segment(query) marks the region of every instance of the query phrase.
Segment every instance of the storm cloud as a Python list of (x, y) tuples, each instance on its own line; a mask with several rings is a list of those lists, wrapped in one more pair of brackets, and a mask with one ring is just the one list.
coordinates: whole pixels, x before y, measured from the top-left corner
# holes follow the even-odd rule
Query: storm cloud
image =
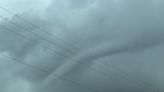
[[(0, 60), (1, 62), (1, 67), (0, 85), (5, 86), (0, 89), (0, 91), (7, 92), (17, 91), (18, 92), (55, 92), (53, 91), (62, 92), (89, 92), (93, 91), (104, 92), (154, 92), (155, 88), (159, 87), (160, 90), (162, 90), (163, 79), (162, 68), (157, 66), (162, 63), (163, 57), (162, 55), (164, 39), (163, 2), (162, 0), (52, 0), (48, 0), (46, 3), (44, 0), (28, 1), (24, 0), (20, 1), (16, 0), (5, 6), (10, 12), (6, 11), (4, 8), (0, 8), (1, 19), (0, 30), (0, 49), (2, 56)], [(23, 62), (22, 64), (10, 62), (15, 60)], [(1, 0), (2, 4), (6, 4), (10, 1), (5, 1)], [(15, 12), (11, 11), (9, 7), (15, 9)], [(149, 54), (154, 56), (148, 58)], [(112, 71), (110, 64), (114, 67)], [(30, 4), (25, 8), (26, 3)], [(23, 3), (19, 7), (19, 3)], [(127, 72), (127, 75), (123, 72)], [(116, 66), (120, 68), (115, 68)], [(30, 66), (23, 65), (25, 64)], [(21, 85), (21, 89), (19, 89)]]

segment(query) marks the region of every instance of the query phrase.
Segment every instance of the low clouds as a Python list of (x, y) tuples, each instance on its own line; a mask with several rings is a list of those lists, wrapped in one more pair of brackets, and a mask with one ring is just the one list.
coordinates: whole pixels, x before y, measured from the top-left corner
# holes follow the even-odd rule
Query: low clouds
[[(111, 89), (108, 89), (108, 87), (96, 87), (99, 86), (82, 80), (86, 79), (90, 80), (92, 79), (87, 78), (100, 73), (93, 72), (92, 75), (86, 76), (88, 72), (86, 68), (80, 67), (87, 65), (88, 68), (94, 66), (95, 62), (107, 57), (111, 57), (114, 55), (125, 53), (138, 52), (163, 44), (164, 37), (163, 18), (162, 13), (163, 9), (158, 7), (157, 3), (153, 0), (96, 0), (56, 0), (52, 1), (48, 1), (44, 4), (40, 2), (44, 7), (38, 6), (34, 9), (29, 8), (35, 6), (35, 2), (31, 1), (30, 6), (26, 9), (22, 7), (22, 14), (18, 14), (18, 16), (21, 16), (26, 19), (39, 26), (47, 32), (57, 36), (72, 44), (73, 46), (77, 46), (78, 48), (65, 44), (58, 39), (56, 40), (51, 36), (38, 29), (32, 25), (25, 22), (16, 17), (13, 16), (10, 22), (2, 21), (0, 25), (4, 26), (10, 29), (10, 31), (5, 29), (6, 28), (1, 27), (0, 32), (0, 51), (8, 53), (10, 57), (11, 56), (19, 59), (29, 64), (36, 66), (49, 72), (51, 74), (44, 74), (29, 68), (22, 65), (18, 65), (19, 69), (14, 71), (16, 75), (20, 77), (21, 83), (18, 79), (17, 85), (25, 85), (24, 91), (19, 92), (45, 92), (38, 86), (42, 87), (49, 92), (53, 92), (58, 89), (59, 92), (66, 92), (66, 90), (57, 87), (66, 85), (67, 83), (64, 84), (63, 80), (56, 80), (55, 75), (56, 74), (63, 76), (69, 76), (66, 78), (70, 79), (75, 78), (76, 81), (97, 90), (106, 92), (113, 91), (121, 92), (120, 89), (124, 89), (126, 91), (130, 91), (137, 92), (137, 90), (141, 90), (134, 87), (130, 88), (122, 88), (124, 85), (119, 85), (117, 89), (109, 83), (111, 85)], [(17, 90), (16, 85), (12, 85), (13, 82), (11, 77), (11, 83), (7, 84), (13, 86), (12, 90)], [(22, 28), (13, 24), (12, 22), (16, 23), (22, 26)], [(77, 90), (75, 89), (70, 89), (76, 85), (72, 84), (72, 87), (67, 88), (70, 90)], [(12, 6), (18, 9), (14, 3), (19, 4), (15, 1)], [(104, 81), (100, 75), (97, 79)], [(125, 82), (116, 82), (116, 84), (120, 83), (120, 84)], [(8, 15), (4, 14), (3, 17), (7, 17)], [(54, 50), (60, 53), (59, 56)], [(10, 92), (10, 88), (9, 90), (2, 92)], [(104, 84), (108, 84), (108, 82), (104, 82)], [(84, 76), (84, 78), (79, 76), (79, 75)], [(25, 0), (21, 2), (27, 2)], [(84, 52), (80, 51), (84, 49)], [(1, 62), (6, 60), (0, 60)], [(55, 79), (57, 82), (55, 85)], [(148, 92), (146, 88), (144, 89)], [(12, 73), (13, 71), (9, 71)], [(81, 90), (84, 88), (80, 88)]]

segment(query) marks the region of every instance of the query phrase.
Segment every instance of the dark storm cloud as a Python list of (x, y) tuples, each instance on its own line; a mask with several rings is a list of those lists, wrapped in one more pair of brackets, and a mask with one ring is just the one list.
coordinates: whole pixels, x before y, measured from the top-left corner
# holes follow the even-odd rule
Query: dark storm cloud
[[(1, 52), (7, 52), (11, 56), (21, 59), (23, 61), (41, 68), (51, 72), (52, 73), (48, 75), (44, 75), (41, 73), (37, 73), (37, 71), (31, 72), (30, 69), (20, 66), (21, 71), (17, 71), (20, 76), (30, 83), (30, 81), (35, 81), (36, 87), (34, 92), (54, 92), (54, 90), (59, 90), (60, 92), (73, 91), (80, 89), (84, 89), (74, 84), (68, 83), (63, 82), (63, 80), (55, 80), (60, 78), (54, 78), (55, 73), (64, 76), (70, 75), (67, 78), (75, 78), (78, 82), (86, 85), (92, 88), (105, 92), (113, 91), (122, 92), (122, 90), (136, 92), (144, 90), (133, 87), (129, 88), (122, 84), (126, 81), (121, 80), (121, 82), (115, 81), (116, 84), (112, 84), (108, 82), (100, 83), (105, 86), (102, 87), (95, 82), (95, 84), (83, 80), (91, 77), (95, 74), (96, 77), (96, 72), (91, 75), (83, 67), (81, 70), (77, 67), (81, 67), (82, 62), (92, 64), (88, 68), (95, 64), (93, 61), (101, 60), (100, 59), (122, 53), (136, 52), (156, 46), (160, 44), (163, 44), (164, 36), (163, 20), (161, 20), (162, 16), (162, 8), (158, 8), (154, 0), (99, 0), (54, 0), (43, 12), (45, 13), (41, 16), (38, 14), (28, 11), (22, 14), (17, 15), (22, 16), (26, 19), (30, 20), (31, 22), (40, 26), (48, 32), (61, 38), (67, 41), (81, 49), (87, 52), (83, 52), (76, 48), (68, 46), (58, 40), (54, 40), (47, 34), (45, 34), (33, 26), (15, 17), (10, 20), (10, 22), (2, 21), (1, 24), (20, 34), (25, 37), (21, 37), (14, 33), (3, 28), (0, 29), (0, 48)], [(26, 31), (33, 31), (36, 33), (41, 35), (43, 38), (42, 40), (35, 35)], [(102, 75), (95, 78), (95, 79), (104, 81), (110, 79), (105, 77), (104, 80)], [(12, 24), (12, 22), (19, 24), (28, 30), (22, 29), (19, 27)], [(59, 46), (54, 45), (52, 42), (48, 42), (44, 39), (53, 40)], [(62, 55), (58, 55), (53, 51), (56, 50), (63, 54)], [(60, 88), (69, 85), (67, 90)], [(118, 80), (112, 76), (110, 80)], [(112, 86), (109, 89), (104, 85), (108, 85)], [(75, 85), (78, 89), (72, 89)], [(76, 74), (78, 70), (82, 72), (77, 74)], [(60, 47), (63, 47), (68, 50), (64, 50)], [(83, 73), (85, 72), (87, 72), (85, 76)], [(43, 87), (44, 89), (40, 88), (39, 86)], [(10, 92), (9, 90), (4, 92)], [(144, 89), (148, 92), (146, 88)], [(118, 85), (117, 87), (114, 85)]]

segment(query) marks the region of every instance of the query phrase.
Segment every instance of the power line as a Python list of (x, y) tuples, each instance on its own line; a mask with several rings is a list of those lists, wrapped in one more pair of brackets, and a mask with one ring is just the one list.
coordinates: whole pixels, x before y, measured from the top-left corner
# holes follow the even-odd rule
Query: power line
[[(0, 19), (1, 18), (10, 23), (17, 26), (18, 27), (22, 29), (24, 30), (22, 31), (28, 32), (37, 36), (38, 38), (43, 40), (49, 43), (51, 43), (56, 46), (62, 49), (67, 51), (68, 52), (70, 53), (68, 54), (73, 54), (74, 53), (64, 47), (60, 45), (59, 47), (54, 41), (50, 40), (47, 39), (37, 33), (34, 32), (34, 31), (27, 29), (21, 25), (9, 20), (9, 19), (6, 18), (0, 15)], [(70, 55), (68, 55), (68, 56), (69, 56)]]
[[(29, 40), (35, 43), (35, 41), (32, 40), (27, 38), (28, 38), (16, 32), (11, 30), (12, 30), (2, 25), (0, 25), (0, 27), (10, 32), (12, 32), (17, 35), (23, 37), (25, 39)], [(137, 84), (137, 85), (141, 85), (137, 83), (136, 81), (127, 79), (124, 75), (123, 77), (126, 78), (127, 80), (135, 82), (135, 84)], [(52, 49), (46, 46), (43, 45), (41, 45), (50, 50), (50, 51), (53, 51), (53, 50), (51, 50)], [(38, 67), (32, 65), (31, 66), (36, 69), (39, 69)], [(93, 67), (88, 67), (91, 68), (92, 70), (96, 70)], [(105, 72), (100, 71), (101, 73), (104, 73), (105, 75), (107, 74)], [(60, 54), (61, 55), (64, 56), (64, 54), (58, 53), (57, 54)], [(117, 73), (112, 71), (111, 72), (116, 74)], [(47, 71), (42, 69), (45, 72)], [(118, 77), (123, 78), (119, 76)], [(26, 63), (25, 65), (27, 65)], [(71, 58), (73, 60), (72, 58)], [(56, 52), (55, 53), (56, 53)], [(15, 58), (16, 59), (16, 58)], [(87, 66), (87, 65), (86, 66)], [(41, 70), (41, 69), (40, 70)], [(120, 74), (119, 74), (120, 75)]]
[[(18, 32), (12, 30), (3, 25), (0, 25), (0, 27), (6, 29), (6, 30), (15, 34), (26, 39), (27, 40), (28, 40), (34, 43), (37, 43), (37, 41), (35, 41), (23, 35), (18, 33)], [(57, 51), (58, 50), (53, 49), (48, 46), (44, 44), (42, 44), (40, 45), (50, 50), (51, 51), (53, 51), (58, 54), (63, 56), (68, 57), (68, 56), (62, 53)]]
[[(13, 31), (10, 29), (2, 25), (0, 25), (0, 27), (5, 29), (6, 30), (10, 32), (12, 32), (17, 35), (22, 37), (28, 40), (35, 42), (35, 41), (32, 40), (27, 38), (27, 37), (24, 36), (14, 31)], [(31, 67), (38, 70), (42, 71), (47, 72), (48, 75), (48, 73), (47, 70), (44, 70), (32, 65), (29, 67)], [(51, 50), (52, 52), (51, 48), (45, 47), (46, 46), (42, 45), (43, 46), (46, 48)], [(30, 66), (26, 63), (22, 63), (25, 65)], [(59, 53), (57, 54), (59, 54), (63, 56), (63, 54)], [(93, 71), (95, 69), (91, 67)], [(105, 74), (107, 73), (103, 72), (101, 72)], [(112, 72), (116, 74), (116, 73), (112, 71)], [(15, 57), (15, 59), (16, 59), (16, 58)], [(72, 58), (72, 60), (73, 60), (73, 59)], [(50, 73), (50, 72), (49, 71), (49, 73)], [(54, 73), (54, 75), (55, 75), (55, 74)]]
[(46, 33), (47, 34), (57, 40), (59, 40), (65, 44), (74, 48), (75, 49), (76, 49), (80, 50), (78, 49), (82, 50), (82, 49), (77, 47), (77, 46), (72, 45), (71, 43), (64, 40), (55, 35), (50, 33), (46, 31), (44, 30), (46, 29), (43, 29), (39, 26), (35, 24), (30, 21), (29, 21), (24, 18), (20, 16), (15, 14), (9, 10), (5, 8), (0, 6), (1, 9), (7, 12), (17, 18), (27, 23), (36, 28), (40, 30), (40, 32)]
[[(63, 41), (65, 44), (75, 47), (76, 49), (80, 49), (81, 51), (82, 52), (92, 57), (92, 56), (85, 51), (80, 48), (73, 45), (69, 43), (64, 40), (59, 38), (54, 35), (47, 32), (41, 29), (38, 25), (34, 24), (27, 20), (17, 15), (16, 15), (7, 9), (2, 7), (0, 7), (2, 9), (13, 15), (18, 18), (30, 24), (36, 28), (37, 28), (42, 31), (58, 39), (59, 40)], [(114, 67), (112, 68), (118, 71), (123, 74), (123, 75), (129, 76), (127, 77), (131, 76), (125, 72), (124, 73), (124, 74), (122, 72), (124, 71), (119, 70), (121, 69), (117, 69)], [(141, 82), (142, 83), (146, 85), (148, 84), (143, 83), (144, 82), (133, 77), (130, 77), (136, 80)], [(107, 63), (103, 64), (105, 65), (109, 65), (111, 68), (111, 65)]]
[[(14, 61), (15, 62), (19, 63), (23, 65), (25, 65), (32, 68), (33, 69), (37, 70), (46, 74), (50, 74), (51, 72), (45, 70), (32, 65), (22, 61), (23, 60), (16, 59), (18, 58), (11, 57), (7, 55), (3, 54), (0, 54), (2, 56), (9, 58), (9, 59)], [(67, 81), (71, 83), (75, 84), (88, 89), (89, 90), (91, 90), (93, 92), (99, 92), (99, 91), (89, 87), (83, 84), (76, 82), (75, 81), (64, 77), (60, 75), (55, 74), (54, 76), (65, 81)]]
[[(35, 42), (35, 41), (32, 40), (27, 38), (27, 37), (24, 36), (14, 31), (13, 31), (10, 29), (4, 26), (0, 25), (0, 27), (1, 27), (10, 32), (12, 32), (19, 36), (20, 36), (28, 40)], [(134, 84), (141, 85), (136, 82), (136, 81), (128, 79), (124, 76), (123, 77), (125, 78), (130, 81), (132, 81), (136, 83)], [(50, 49), (50, 51), (52, 51), (51, 48), (46, 47), (43, 45), (41, 45), (48, 49)], [(92, 67), (89, 67), (93, 70), (96, 70)], [(63, 54), (59, 53), (57, 54), (59, 54), (63, 56)], [(100, 71), (101, 72), (105, 74), (107, 73)], [(110, 71), (112, 72), (116, 74), (116, 72)], [(118, 76), (118, 77), (123, 78), (119, 76)], [(71, 59), (73, 60), (72, 57)], [(87, 65), (86, 64), (86, 66), (87, 66)]]
[[(3, 26), (3, 28), (7, 29), (8, 31), (12, 32), (22, 37), (27, 39), (27, 40), (30, 40), (30, 41), (35, 42), (36, 42), (30, 39), (29, 39), (26, 37), (18, 33), (19, 33), (11, 30), (12, 30), (6, 27)], [(135, 82), (136, 84), (138, 84), (138, 82), (136, 82), (136, 81), (132, 80), (132, 78), (128, 77), (129, 79), (128, 80)], [(53, 49), (48, 47), (49, 47), (41, 44), (43, 46), (51, 50)], [(63, 54), (59, 52), (57, 52), (57, 54), (63, 55), (62, 56), (66, 56)], [(119, 72), (121, 75), (125, 75), (125, 74), (121, 74), (120, 70)], [(6, 21), (9, 21), (9, 20), (5, 19)], [(110, 69), (112, 66), (110, 65)], [(107, 74), (105, 72), (102, 73)], [(3, 17), (0, 16), (2, 19)], [(117, 69), (117, 72), (118, 72), (118, 69)], [(122, 76), (126, 78), (125, 76)], [(94, 68), (92, 68), (94, 70)], [(0, 26), (2, 27), (1, 25)], [(84, 63), (81, 63), (84, 64)], [(115, 68), (113, 67), (116, 70)], [(13, 23), (12, 23), (13, 24)], [(15, 24), (14, 24), (15, 25)], [(18, 25), (18, 24), (17, 24)], [(56, 53), (56, 52), (55, 53)], [(73, 60), (73, 59), (72, 59)], [(87, 66), (87, 65), (86, 65)], [(116, 73), (115, 73), (116, 74)], [(131, 79), (131, 80), (130, 79)]]

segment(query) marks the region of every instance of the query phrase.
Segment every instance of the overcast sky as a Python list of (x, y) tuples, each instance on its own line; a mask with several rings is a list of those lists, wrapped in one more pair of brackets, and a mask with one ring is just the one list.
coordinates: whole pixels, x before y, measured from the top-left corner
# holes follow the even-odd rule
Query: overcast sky
[(163, 87), (164, 83), (164, 74), (163, 70), (164, 60), (164, 4), (164, 0), (34, 0), (0, 0), (0, 76), (0, 91), (3, 92), (154, 92), (157, 87), (161, 92), (164, 91)]

